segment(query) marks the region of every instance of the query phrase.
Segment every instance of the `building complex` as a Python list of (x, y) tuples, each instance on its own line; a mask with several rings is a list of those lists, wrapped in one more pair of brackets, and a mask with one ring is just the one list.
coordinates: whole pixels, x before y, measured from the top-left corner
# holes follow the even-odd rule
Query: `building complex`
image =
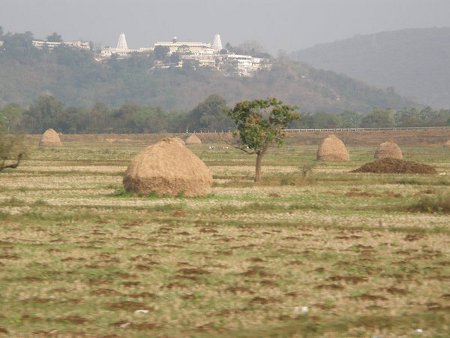
[[(251, 77), (258, 71), (271, 68), (271, 63), (269, 59), (256, 57), (249, 55), (243, 55), (232, 53), (223, 48), (220, 35), (216, 34), (213, 39), (212, 43), (185, 41), (179, 41), (176, 37), (168, 42), (156, 42), (153, 47), (133, 49), (128, 47), (125, 34), (120, 33), (116, 47), (107, 47), (103, 48), (96, 54), (95, 59), (100, 62), (110, 59), (111, 57), (122, 58), (126, 58), (138, 53), (148, 53), (153, 52), (155, 56), (155, 60), (153, 69), (158, 69), (179, 68), (188, 67), (192, 69), (205, 68), (215, 69), (228, 76), (236, 76)], [(56, 42), (40, 40), (33, 40), (32, 44), (35, 48), (52, 50), (60, 46), (80, 49), (85, 50), (92, 50), (91, 42), (81, 41), (64, 41)], [(4, 44), (1, 40), (0, 47)]]

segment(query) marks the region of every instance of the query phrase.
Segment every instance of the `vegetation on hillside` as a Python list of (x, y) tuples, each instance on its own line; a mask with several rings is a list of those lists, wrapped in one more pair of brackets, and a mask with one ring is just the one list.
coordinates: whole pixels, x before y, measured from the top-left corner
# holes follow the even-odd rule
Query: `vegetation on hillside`
[[(259, 72), (254, 78), (226, 77), (218, 71), (206, 69), (195, 70), (191, 67), (168, 69), (152, 69), (157, 55), (150, 53), (137, 54), (127, 59), (112, 58), (108, 61), (96, 62), (94, 52), (61, 46), (52, 50), (38, 50), (32, 46), (33, 34), (28, 32), (21, 34), (8, 33), (0, 38), (4, 43), (0, 48), (0, 107), (14, 102), (26, 107), (42, 94), (53, 95), (66, 105), (78, 107), (89, 107), (100, 101), (116, 108), (127, 103), (145, 106), (156, 106), (167, 110), (188, 111), (211, 94), (218, 94), (232, 104), (245, 99), (253, 99), (259, 97), (276, 97), (289, 104), (301, 106), (303, 111), (318, 111), (335, 112), (350, 110), (368, 112), (375, 107), (390, 108), (400, 108), (412, 104), (394, 92), (379, 90), (335, 73), (316, 70), (310, 67), (293, 62), (285, 58), (275, 59), (272, 70)], [(229, 47), (258, 55), (263, 51), (254, 43), (247, 43), (237, 47)]]
[(448, 108), (450, 104), (450, 28), (428, 28), (424, 29), (411, 29), (360, 36), (356, 36), (350, 39), (320, 45), (293, 53), (298, 61), (306, 62), (312, 66), (337, 72), (342, 73), (381, 88), (395, 89), (399, 94), (412, 98), (418, 102), (436, 107)]

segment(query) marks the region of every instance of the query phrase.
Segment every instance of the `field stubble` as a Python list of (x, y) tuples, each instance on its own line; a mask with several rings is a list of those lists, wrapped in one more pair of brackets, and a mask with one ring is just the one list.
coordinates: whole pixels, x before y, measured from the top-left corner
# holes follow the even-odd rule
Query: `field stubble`
[[(450, 157), (447, 149), (430, 145), (404, 147), (405, 158), (418, 161), (426, 153), (426, 163), (436, 166), (439, 176), (351, 174), (351, 170), (373, 159), (371, 146), (350, 147), (352, 161), (344, 163), (319, 163), (314, 160), (315, 147), (293, 144), (270, 152), (264, 162), (264, 181), (257, 185), (252, 182), (254, 158), (219, 144), (211, 150), (207, 145), (191, 147), (209, 166), (214, 174), (213, 193), (206, 197), (189, 199), (129, 195), (122, 190), (121, 175), (131, 157), (145, 146), (145, 142), (126, 137), (127, 142), (84, 143), (78, 139), (58, 149), (34, 149), (22, 167), (0, 174), (0, 290), (0, 332), (15, 336), (85, 336), (89, 337), (208, 336), (258, 337), (265, 336), (299, 337), (308, 336), (334, 337), (399, 336), (443, 337), (449, 334), (450, 311), (449, 214), (445, 209), (410, 209), (424, 199), (447, 198), (450, 184)], [(307, 312), (297, 312), (300, 307), (308, 307)]]

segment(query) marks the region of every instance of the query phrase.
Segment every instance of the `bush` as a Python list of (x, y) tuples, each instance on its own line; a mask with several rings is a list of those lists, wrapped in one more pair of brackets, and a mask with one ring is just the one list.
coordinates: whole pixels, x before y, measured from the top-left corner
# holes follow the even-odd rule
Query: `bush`
[(412, 204), (409, 208), (410, 211), (420, 212), (433, 213), (437, 213), (450, 214), (450, 194), (442, 194), (435, 196), (429, 196), (421, 198), (420, 200)]

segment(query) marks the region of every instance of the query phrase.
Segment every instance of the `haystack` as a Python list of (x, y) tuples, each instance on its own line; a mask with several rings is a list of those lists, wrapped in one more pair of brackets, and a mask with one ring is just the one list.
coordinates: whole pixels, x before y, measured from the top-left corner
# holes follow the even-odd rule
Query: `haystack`
[(450, 140), (448, 140), (444, 145), (444, 147), (450, 148)]
[(403, 155), (401, 150), (399, 146), (395, 143), (391, 141), (386, 141), (388, 142), (381, 143), (377, 149), (374, 155), (375, 160), (376, 159), (391, 158), (398, 159), (402, 159)]
[(181, 138), (177, 137), (174, 137), (174, 141), (175, 140), (180, 143), (180, 144), (184, 146), (186, 144), (185, 141), (184, 142)]
[(323, 139), (318, 149), (317, 154), (317, 159), (324, 161), (349, 161), (349, 154), (347, 149), (342, 141), (334, 135), (332, 134)]
[(60, 138), (58, 134), (55, 130), (50, 128), (45, 131), (42, 136), (40, 140), (39, 146), (48, 146), (53, 147), (62, 146), (62, 144)]
[(151, 193), (155, 193), (158, 195), (175, 196), (181, 194), (189, 197), (206, 195), (210, 192), (212, 183), (212, 176), (207, 166), (194, 154), (187, 148), (173, 138), (165, 138), (155, 144), (148, 147), (133, 159), (124, 174), (123, 183), (126, 191), (142, 193), (146, 194)]
[(185, 144), (187, 145), (198, 144), (202, 144), (202, 142), (198, 136), (194, 134), (191, 135), (186, 139)]

